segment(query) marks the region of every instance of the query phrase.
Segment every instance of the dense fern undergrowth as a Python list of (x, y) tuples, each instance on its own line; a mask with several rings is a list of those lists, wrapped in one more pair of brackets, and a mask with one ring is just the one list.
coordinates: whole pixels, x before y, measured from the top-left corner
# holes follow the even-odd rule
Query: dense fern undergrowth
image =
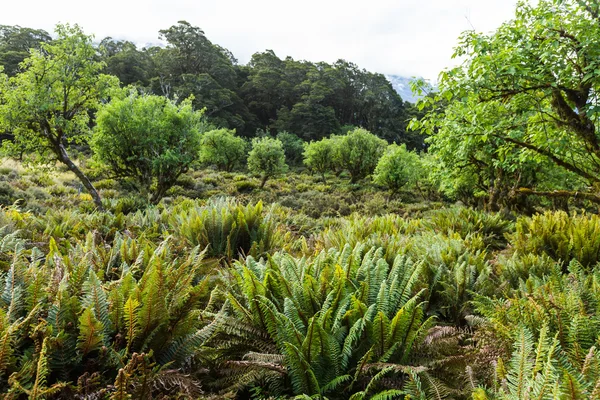
[[(365, 199), (360, 189), (319, 184), (299, 175), (271, 183), (263, 190), (248, 189), (253, 183), (233, 174), (223, 190), (210, 192), (211, 175), (181, 185), (178, 190), (203, 192), (195, 197), (176, 192), (156, 206), (144, 206), (135, 197), (110, 196), (110, 188), (102, 189), (110, 212), (92, 212), (89, 199), (68, 189), (56, 190), (51, 201), (42, 196), (0, 207), (0, 397), (7, 399), (199, 399), (212, 398), (251, 399), (282, 398), (355, 399), (600, 399), (600, 356), (598, 352), (600, 325), (600, 218), (593, 214), (550, 211), (529, 216), (490, 213), (432, 202), (417, 204), (400, 199)], [(56, 185), (39, 178), (39, 186), (50, 192)]]

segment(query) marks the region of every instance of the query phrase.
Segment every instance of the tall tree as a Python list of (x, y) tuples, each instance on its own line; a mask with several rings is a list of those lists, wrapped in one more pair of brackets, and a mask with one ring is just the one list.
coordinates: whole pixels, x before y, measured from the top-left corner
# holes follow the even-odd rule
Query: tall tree
[(211, 43), (200, 28), (193, 26), (185, 21), (180, 21), (175, 25), (160, 31), (160, 38), (167, 42), (167, 46), (163, 48), (159, 47), (148, 49), (155, 67), (150, 86), (153, 93), (181, 99), (193, 96), (194, 106), (199, 109), (206, 108), (206, 115), (218, 125), (229, 128), (233, 128), (240, 132), (245, 132), (247, 123), (250, 127), (254, 118), (236, 92), (238, 85), (238, 77), (233, 64), (234, 58), (229, 51)]
[(136, 84), (144, 86), (149, 85), (149, 78), (153, 69), (152, 60), (147, 52), (138, 50), (135, 44), (129, 41), (116, 40), (110, 37), (106, 37), (100, 43), (99, 50), (106, 64), (105, 72), (109, 74), (117, 76), (123, 85), (127, 85)]
[[(504, 170), (511, 167), (504, 162), (510, 158), (539, 163), (550, 163), (584, 180), (589, 188), (584, 193), (574, 189), (566, 179), (558, 192), (515, 187), (516, 193), (567, 197), (576, 195), (600, 203), (600, 138), (597, 125), (600, 114), (600, 39), (600, 6), (595, 2), (580, 0), (541, 0), (535, 4), (519, 2), (514, 19), (504, 24), (495, 33), (488, 35), (470, 31), (463, 34), (455, 55), (466, 58), (463, 65), (441, 74), (438, 98), (449, 100), (446, 110), (432, 110), (424, 120), (426, 128), (433, 134), (433, 144), (451, 143), (447, 138), (469, 144), (471, 148), (489, 148), (490, 143), (494, 143), (493, 156), (487, 161)], [(455, 163), (463, 163), (465, 153), (456, 152)]]
[(10, 76), (15, 75), (19, 70), (19, 66), (22, 61), (30, 55), (30, 50), (35, 49), (39, 50), (42, 43), (47, 43), (51, 41), (50, 35), (45, 30), (27, 28), (16, 26), (0, 25), (0, 66), (4, 66), (4, 71)]
[(56, 161), (62, 163), (75, 174), (92, 197), (97, 207), (102, 208), (100, 196), (89, 179), (71, 158), (66, 150), (70, 143), (82, 143), (88, 139), (90, 132), (90, 112), (98, 107), (100, 100), (106, 96), (111, 89), (118, 86), (118, 80), (114, 77), (101, 74), (104, 64), (97, 61), (95, 49), (92, 44), (92, 37), (85, 35), (79, 26), (57, 25), (56, 29), (57, 39), (51, 43), (43, 43), (40, 50), (33, 50), (30, 56), (21, 65), (24, 70), (13, 77), (1, 79), (0, 86), (0, 126), (14, 135), (14, 142), (3, 142), (3, 147), (10, 152), (24, 154), (29, 161), (50, 164)]
[(405, 133), (410, 115), (406, 111), (407, 106), (383, 75), (361, 70), (354, 64), (341, 60), (332, 65), (324, 62), (314, 63), (303, 61), (296, 61), (289, 57), (282, 61), (271, 51), (254, 54), (248, 66), (248, 77), (241, 87), (240, 92), (250, 111), (255, 114), (261, 126), (270, 130), (289, 131), (307, 140), (318, 140), (332, 133), (346, 133), (339, 130), (345, 125), (361, 126), (390, 141), (408, 143), (413, 147), (421, 147), (419, 138)]

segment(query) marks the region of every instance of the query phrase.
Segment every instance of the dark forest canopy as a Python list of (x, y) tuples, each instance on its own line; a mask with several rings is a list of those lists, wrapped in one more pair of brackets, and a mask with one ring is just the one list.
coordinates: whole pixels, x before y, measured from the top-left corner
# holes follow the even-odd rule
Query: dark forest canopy
[[(339, 60), (333, 64), (295, 60), (290, 57), (282, 59), (270, 50), (254, 54), (248, 65), (240, 65), (231, 52), (210, 41), (201, 29), (182, 20), (176, 24), (159, 32), (159, 37), (166, 42), (166, 46), (155, 46), (141, 49), (129, 41), (104, 38), (96, 45), (99, 60), (106, 63), (105, 73), (117, 76), (123, 85), (135, 85), (144, 91), (178, 100), (193, 96), (194, 108), (206, 108), (206, 115), (212, 123), (224, 128), (234, 129), (242, 136), (253, 137), (259, 129), (273, 134), (284, 131), (291, 132), (306, 140), (320, 139), (333, 133), (345, 133), (350, 126), (362, 127), (391, 142), (407, 143), (410, 148), (422, 148), (422, 140), (418, 134), (406, 132), (407, 123), (416, 113), (414, 106), (402, 100), (384, 75), (367, 71), (348, 61)], [(40, 43), (53, 40), (47, 32), (18, 26), (0, 26), (0, 63), (9, 77), (18, 72), (20, 62), (28, 56), (30, 48), (38, 48)]]

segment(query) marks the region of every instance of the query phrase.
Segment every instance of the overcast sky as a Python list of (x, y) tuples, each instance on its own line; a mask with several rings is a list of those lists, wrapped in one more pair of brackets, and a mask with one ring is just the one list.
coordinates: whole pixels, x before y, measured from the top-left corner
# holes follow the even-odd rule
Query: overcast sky
[(77, 23), (99, 40), (106, 36), (128, 39), (140, 44), (158, 43), (158, 30), (167, 28), (182, 19), (202, 28), (211, 41), (231, 50), (241, 63), (246, 63), (254, 52), (273, 49), (279, 57), (291, 56), (296, 59), (333, 62), (341, 57), (371, 71), (406, 76), (420, 76), (435, 80), (440, 71), (451, 64), (451, 55), (459, 33), (472, 27), (479, 31), (489, 32), (513, 16), (516, 0), (306, 0), (300, 1), (276, 0), (108, 0), (91, 2), (87, 0), (22, 0), (3, 2), (0, 14), (0, 24), (42, 28), (51, 32), (56, 22)]

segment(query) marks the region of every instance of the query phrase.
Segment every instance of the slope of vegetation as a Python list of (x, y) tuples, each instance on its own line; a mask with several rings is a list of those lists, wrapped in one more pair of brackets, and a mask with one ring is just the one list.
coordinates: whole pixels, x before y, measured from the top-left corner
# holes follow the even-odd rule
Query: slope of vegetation
[(541, 0), (535, 4), (519, 3), (515, 17), (490, 35), (465, 32), (456, 51), (464, 63), (441, 74), (439, 91), (425, 95), (416, 107), (402, 101), (382, 75), (370, 73), (342, 60), (331, 64), (278, 59), (272, 51), (255, 54), (249, 65), (239, 65), (231, 53), (208, 40), (200, 29), (183, 21), (159, 33), (168, 45), (144, 49), (108, 37), (97, 44), (77, 26), (58, 25), (55, 36), (30, 28), (0, 26), (0, 398), (20, 399), (600, 399), (600, 236), (598, 158), (600, 6), (583, 0)]
[[(566, 394), (572, 384), (587, 398), (594, 398), (600, 360), (595, 348), (600, 320), (597, 313), (598, 248), (593, 241), (574, 242), (570, 235), (541, 236), (541, 231), (566, 222), (575, 232), (600, 223), (595, 215), (571, 217), (559, 212), (532, 218), (520, 217), (515, 222), (464, 208), (427, 211), (419, 217), (377, 216), (332, 218), (314, 225), (298, 247), (293, 212), (280, 206), (266, 208), (260, 203), (243, 206), (234, 200), (181, 201), (128, 214), (57, 210), (39, 216), (10, 207), (0, 211), (0, 259), (2, 272), (1, 376), (8, 398), (89, 395), (111, 398), (169, 396), (195, 398), (208, 394), (260, 398), (274, 396), (315, 395), (333, 399), (411, 396), (415, 398), (468, 398), (472, 396), (506, 396), (546, 390)], [(569, 249), (569, 260), (548, 249)], [(524, 230), (539, 238), (540, 245), (532, 244)]]

